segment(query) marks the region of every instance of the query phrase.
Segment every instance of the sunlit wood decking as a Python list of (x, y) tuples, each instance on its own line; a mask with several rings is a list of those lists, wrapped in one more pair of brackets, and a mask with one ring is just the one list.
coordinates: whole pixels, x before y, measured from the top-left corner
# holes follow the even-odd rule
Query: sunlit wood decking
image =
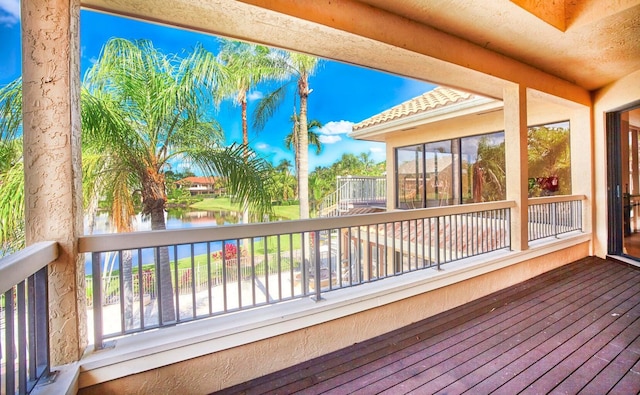
[(614, 261), (595, 258), (585, 258), (512, 287), (395, 331), (220, 392), (254, 394), (267, 393), (288, 394), (292, 393), (373, 394), (436, 393), (501, 394), (534, 393), (636, 394), (640, 392), (640, 270)]

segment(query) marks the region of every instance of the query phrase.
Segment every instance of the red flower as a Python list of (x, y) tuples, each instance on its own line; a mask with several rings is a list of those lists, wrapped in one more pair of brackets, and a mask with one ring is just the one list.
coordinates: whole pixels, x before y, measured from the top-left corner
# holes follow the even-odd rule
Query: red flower
[[(219, 250), (212, 253), (212, 258), (215, 260), (221, 260), (224, 255), (224, 260), (235, 260), (238, 256), (238, 248), (235, 244), (225, 243), (223, 250)], [(246, 251), (241, 249), (241, 256), (246, 256)]]

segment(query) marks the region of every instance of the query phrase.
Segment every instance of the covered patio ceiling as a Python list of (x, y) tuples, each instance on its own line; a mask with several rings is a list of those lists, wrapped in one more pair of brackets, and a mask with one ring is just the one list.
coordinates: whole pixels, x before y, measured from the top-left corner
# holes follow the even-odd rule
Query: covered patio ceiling
[[(87, 8), (229, 37), (253, 41), (400, 74), (501, 99), (504, 84), (517, 79), (525, 73), (533, 76), (530, 88), (561, 96), (573, 96), (578, 103), (589, 104), (590, 98), (583, 92), (601, 87), (640, 68), (640, 1), (601, 2), (575, 1), (564, 7), (565, 30), (561, 30), (508, 0), (485, 1), (449, 0), (424, 2), (413, 0), (386, 1), (374, 0), (301, 1), (295, 2), (280, 0), (217, 0), (204, 2), (193, 0), (162, 0), (151, 2), (147, 0), (86, 0), (81, 4)], [(559, 78), (553, 83), (537, 83), (536, 73), (542, 71)]]

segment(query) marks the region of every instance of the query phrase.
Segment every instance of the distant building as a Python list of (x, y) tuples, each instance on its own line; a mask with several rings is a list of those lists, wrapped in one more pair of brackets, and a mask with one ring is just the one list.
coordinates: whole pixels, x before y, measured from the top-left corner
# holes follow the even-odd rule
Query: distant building
[(193, 197), (195, 195), (208, 194), (220, 195), (225, 193), (225, 188), (220, 186), (221, 180), (217, 177), (204, 177), (191, 176), (182, 179), (176, 182), (178, 188), (188, 190)]

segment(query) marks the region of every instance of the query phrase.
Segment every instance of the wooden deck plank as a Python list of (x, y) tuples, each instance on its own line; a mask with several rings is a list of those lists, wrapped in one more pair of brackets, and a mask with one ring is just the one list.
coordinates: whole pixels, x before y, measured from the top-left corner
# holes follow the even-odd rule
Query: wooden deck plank
[(576, 393), (584, 388), (587, 393), (610, 390), (614, 393), (639, 393), (640, 383), (640, 271), (617, 263), (594, 258), (586, 258), (525, 282), (406, 327), (264, 377), (224, 390), (218, 393), (337, 394), (386, 392), (391, 394), (408, 393), (459, 393), (480, 394), (492, 392), (514, 394), (519, 391), (541, 393)]
[[(638, 360), (640, 356), (634, 352), (625, 349), (631, 344), (624, 344), (623, 340), (610, 343), (597, 353), (596, 357), (611, 361), (582, 389), (581, 393), (585, 394), (602, 393), (608, 393), (626, 374), (635, 364)], [(628, 327), (626, 331), (636, 335), (635, 346), (640, 345), (640, 341), (637, 337), (639, 333), (640, 323), (636, 320), (635, 325)], [(628, 338), (621, 334), (618, 338)]]
[[(525, 283), (494, 293), (492, 297), (482, 298), (467, 304), (465, 309), (453, 309), (441, 314), (440, 319), (425, 323), (416, 323), (397, 331), (358, 344), (348, 348), (349, 352), (335, 352), (336, 358), (328, 358), (320, 357), (312, 366), (302, 366), (291, 374), (283, 371), (284, 380), (279, 380), (277, 384), (268, 381), (263, 384), (253, 383), (254, 387), (247, 393), (259, 393), (262, 389), (276, 385), (285, 391), (284, 385), (288, 383), (286, 390), (293, 391), (305, 386), (304, 378), (312, 374), (321, 374), (325, 380), (332, 377), (328, 371), (333, 368), (337, 368), (332, 373), (336, 375), (355, 370), (357, 378), (359, 368), (363, 365), (375, 361), (397, 348), (409, 347), (420, 339), (429, 335), (428, 331), (432, 329), (436, 331), (442, 330), (446, 326), (454, 326), (466, 322), (469, 318), (479, 316), (502, 305), (504, 300), (517, 299), (518, 294), (532, 292), (535, 287), (542, 288), (547, 284), (551, 284), (564, 276), (569, 275), (572, 269), (566, 266), (560, 270), (545, 273), (538, 278), (538, 282)], [(363, 358), (361, 354), (364, 348), (369, 353)], [(359, 356), (354, 364), (353, 355)], [(293, 384), (298, 380), (304, 381), (301, 383)]]
[[(544, 373), (536, 370), (536, 365), (529, 369), (527, 380), (532, 384), (527, 388), (538, 393), (549, 393), (560, 383), (594, 354), (614, 338), (622, 333), (640, 317), (640, 310), (637, 303), (639, 294), (635, 294), (635, 304), (629, 309), (630, 313), (617, 318), (611, 315), (605, 315), (591, 325), (584, 332), (564, 343), (552, 354), (548, 354), (546, 358), (559, 359), (558, 363)], [(583, 339), (588, 341), (582, 343)]]
[[(535, 350), (543, 353), (544, 357), (529, 365), (525, 353), (521, 359), (523, 364), (528, 366), (522, 371), (498, 389), (495, 394), (514, 394), (529, 388), (538, 393), (546, 393), (546, 391), (539, 392), (537, 388), (549, 386), (553, 389), (553, 385), (540, 385), (538, 378), (542, 375), (553, 370), (564, 358), (568, 358), (573, 350), (580, 347), (588, 341), (590, 337), (597, 335), (599, 331), (616, 322), (615, 318), (606, 315), (613, 305), (617, 306), (620, 301), (624, 301), (626, 297), (633, 296), (638, 297), (638, 293), (631, 289), (629, 292), (621, 294), (620, 298), (611, 300), (609, 304), (604, 304), (592, 313), (602, 318), (592, 324), (581, 327), (575, 327), (581, 323), (589, 324), (589, 316), (582, 318), (564, 332), (552, 336), (538, 347)], [(560, 377), (553, 380), (547, 377), (546, 383), (559, 382)], [(623, 323), (624, 327), (611, 330), (620, 332), (626, 327), (627, 323)], [(629, 308), (636, 307), (636, 303), (630, 303)], [(531, 387), (537, 380), (539, 385)]]
[[(305, 363), (284, 371), (267, 380), (259, 379), (246, 383), (243, 388), (235, 387), (239, 390), (246, 389), (246, 394), (259, 393), (266, 389), (278, 388), (282, 391), (291, 392), (307, 387), (310, 382), (320, 382), (351, 371), (352, 378), (358, 378), (363, 365), (375, 362), (391, 353), (410, 347), (422, 339), (430, 337), (434, 333), (439, 333), (446, 329), (467, 323), (472, 317), (480, 317), (488, 311), (494, 310), (504, 305), (506, 300), (522, 300), (532, 293), (571, 275), (574, 270), (566, 266), (559, 270), (545, 273), (535, 281), (525, 282), (495, 293), (488, 297), (479, 299), (464, 306), (464, 308), (453, 309), (438, 315), (438, 319), (416, 323), (407, 327), (353, 346), (348, 348), (314, 360), (312, 364)], [(573, 279), (576, 285), (584, 281), (588, 281), (589, 276), (594, 274), (588, 269)], [(380, 369), (382, 366), (372, 366), (368, 369)], [(591, 270), (596, 272), (599, 268), (594, 265)], [(311, 374), (315, 376), (309, 381)], [(354, 362), (354, 356), (358, 357)], [(344, 379), (348, 381), (348, 375)]]
[[(536, 343), (544, 341), (544, 337), (539, 336), (541, 332), (549, 327), (548, 319), (558, 312), (558, 306), (566, 306), (560, 312), (561, 317), (578, 307), (567, 304), (568, 301), (585, 302), (585, 296), (599, 288), (605, 293), (608, 283), (600, 284), (595, 283), (589, 287), (577, 286), (577, 291), (566, 290), (572, 294), (567, 297), (565, 292), (546, 299), (534, 298), (530, 300), (531, 306), (523, 311), (510, 315), (515, 312), (505, 307), (503, 314), (511, 318), (487, 332), (476, 333), (474, 337), (483, 342), (475, 344), (463, 342), (456, 344), (471, 358), (464, 360), (462, 364), (457, 360), (447, 360), (441, 361), (431, 358), (427, 361), (420, 361), (429, 371), (418, 376), (407, 376), (402, 388), (412, 388), (417, 385), (428, 385), (429, 391), (437, 391), (479, 367), (488, 372), (480, 375), (480, 379), (502, 368), (519, 355), (523, 347), (533, 348)], [(409, 373), (398, 372), (392, 376), (384, 379), (385, 385), (391, 384), (395, 385), (394, 381), (406, 377)], [(449, 355), (457, 352), (456, 347), (448, 350)], [(393, 393), (393, 387), (389, 385), (389, 392)]]
[[(447, 366), (441, 370), (447, 373), (432, 380), (420, 383), (427, 375), (420, 375), (411, 379), (414, 383), (423, 386), (427, 386), (429, 390), (442, 391), (452, 393), (451, 389), (446, 387), (457, 382), (464, 382), (468, 387), (473, 380), (477, 383), (481, 382), (495, 371), (503, 371), (523, 355), (528, 356), (524, 360), (533, 363), (544, 354), (544, 350), (539, 350), (541, 354), (535, 353), (529, 353), (531, 349), (536, 350), (563, 331), (574, 321), (571, 315), (583, 315), (579, 311), (590, 312), (593, 306), (597, 306), (597, 302), (584, 296), (588, 294), (594, 295), (590, 288), (584, 288), (569, 298), (563, 299), (541, 311), (512, 326), (500, 335), (489, 339), (492, 347), (456, 366), (456, 361), (447, 361)], [(555, 321), (549, 321), (551, 317), (547, 313), (556, 310), (558, 306), (566, 306), (554, 315), (560, 313), (562, 317)], [(579, 303), (585, 303), (579, 309), (575, 309)], [(465, 352), (471, 355), (477, 348)], [(606, 284), (599, 288), (606, 291)], [(554, 343), (560, 341), (554, 339)], [(535, 322), (534, 326), (529, 324)]]
[[(616, 385), (611, 391), (612, 394), (640, 394), (640, 359), (635, 364)], [(637, 355), (639, 353), (634, 353)]]

